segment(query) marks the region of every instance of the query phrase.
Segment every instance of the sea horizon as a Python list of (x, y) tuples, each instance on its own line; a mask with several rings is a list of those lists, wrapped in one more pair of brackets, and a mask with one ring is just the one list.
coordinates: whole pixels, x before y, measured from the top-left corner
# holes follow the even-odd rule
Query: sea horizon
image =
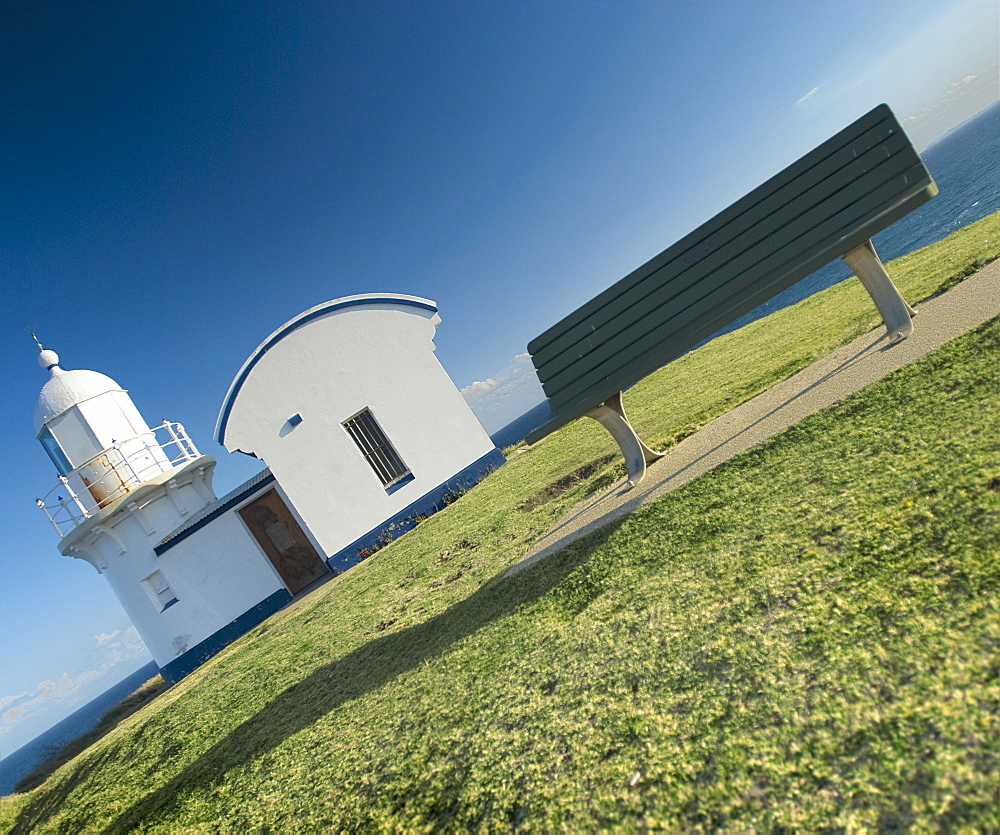
[[(887, 262), (940, 241), (953, 232), (1000, 210), (1000, 99), (988, 107), (951, 129), (928, 146), (921, 156), (939, 187), (939, 195), (874, 237), (872, 242), (882, 261)], [(838, 258), (703, 341), (698, 347), (713, 339), (796, 303), (820, 291), (852, 277), (852, 271)], [(549, 414), (546, 400), (531, 408), (489, 436), (500, 450), (514, 445), (544, 423)]]
[(0, 796), (11, 794), (18, 781), (29, 774), (40, 764), (66, 746), (92, 730), (108, 710), (118, 704), (147, 681), (157, 675), (159, 669), (154, 661), (149, 661), (61, 720), (0, 760)]

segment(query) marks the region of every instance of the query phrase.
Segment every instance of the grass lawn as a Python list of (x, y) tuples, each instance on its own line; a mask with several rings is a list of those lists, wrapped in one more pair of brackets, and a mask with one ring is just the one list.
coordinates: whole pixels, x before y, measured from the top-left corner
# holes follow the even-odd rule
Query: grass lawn
[[(1000, 828), (996, 799), (1000, 750), (998, 663), (1000, 656), (1000, 322), (995, 320), (640, 510), (509, 578), (503, 574), (572, 503), (623, 474), (611, 441), (594, 422), (579, 421), (521, 454), (444, 511), (288, 610), (281, 612), (138, 712), (30, 793), (2, 799), (0, 829), (7, 831), (217, 831), (668, 828)], [(639, 434), (662, 447), (876, 324), (877, 313), (854, 279), (703, 347), (653, 375), (626, 395)], [(894, 262), (889, 270), (909, 301), (925, 298), (1000, 254), (1000, 215), (993, 215), (930, 248)]]

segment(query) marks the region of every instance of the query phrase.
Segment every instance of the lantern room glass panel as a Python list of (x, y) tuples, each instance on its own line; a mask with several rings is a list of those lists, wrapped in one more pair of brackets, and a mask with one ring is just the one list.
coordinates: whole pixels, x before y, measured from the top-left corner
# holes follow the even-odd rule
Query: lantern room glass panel
[(39, 436), (39, 440), (61, 476), (68, 477), (73, 469), (67, 457), (50, 431), (46, 426)]

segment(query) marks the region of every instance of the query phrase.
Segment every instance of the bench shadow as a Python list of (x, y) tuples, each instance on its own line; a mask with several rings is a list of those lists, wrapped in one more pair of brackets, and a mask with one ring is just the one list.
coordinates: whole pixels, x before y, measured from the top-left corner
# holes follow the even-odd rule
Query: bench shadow
[[(809, 385), (787, 398), (751, 423), (736, 432), (729, 434), (712, 448), (693, 460), (666, 479), (662, 479), (660, 483), (665, 483), (688, 471), (727, 445), (764, 423), (790, 405), (856, 365), (864, 359), (866, 355), (887, 350), (899, 343), (888, 342), (888, 335), (884, 335), (874, 342), (865, 346)], [(765, 392), (757, 396), (764, 396)]]
[[(881, 347), (881, 343), (889, 341), (887, 335), (864, 347), (806, 387), (798, 391), (740, 430), (729, 434), (714, 446), (666, 478), (661, 480), (657, 484), (667, 483), (690, 470), (726, 446), (764, 423), (790, 405), (856, 365), (864, 359), (866, 355), (887, 350), (899, 343), (889, 342)], [(758, 397), (765, 395), (768, 392), (762, 392)]]
[[(426, 661), (444, 653), (453, 644), (544, 595), (587, 559), (610, 535), (615, 525), (593, 537), (586, 547), (569, 550), (562, 559), (549, 560), (513, 576), (498, 575), (468, 597), (425, 622), (372, 640), (340, 659), (323, 666), (276, 696), (264, 708), (227, 734), (174, 777), (131, 806), (105, 829), (109, 832), (130, 831), (152, 817), (162, 819), (180, 806), (179, 799), (186, 789), (219, 784), (230, 770), (251, 762), (346, 703), (382, 687)], [(100, 764), (117, 754), (113, 747), (53, 792), (44, 792), (20, 813), (11, 832), (31, 832), (62, 805), (73, 789), (80, 785)]]

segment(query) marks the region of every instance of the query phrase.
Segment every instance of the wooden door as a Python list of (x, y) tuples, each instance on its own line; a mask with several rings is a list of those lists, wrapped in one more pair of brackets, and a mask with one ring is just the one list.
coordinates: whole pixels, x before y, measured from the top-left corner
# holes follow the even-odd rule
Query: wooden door
[(294, 595), (330, 571), (327, 565), (317, 552), (276, 490), (271, 489), (237, 511), (273, 565), (288, 589)]

